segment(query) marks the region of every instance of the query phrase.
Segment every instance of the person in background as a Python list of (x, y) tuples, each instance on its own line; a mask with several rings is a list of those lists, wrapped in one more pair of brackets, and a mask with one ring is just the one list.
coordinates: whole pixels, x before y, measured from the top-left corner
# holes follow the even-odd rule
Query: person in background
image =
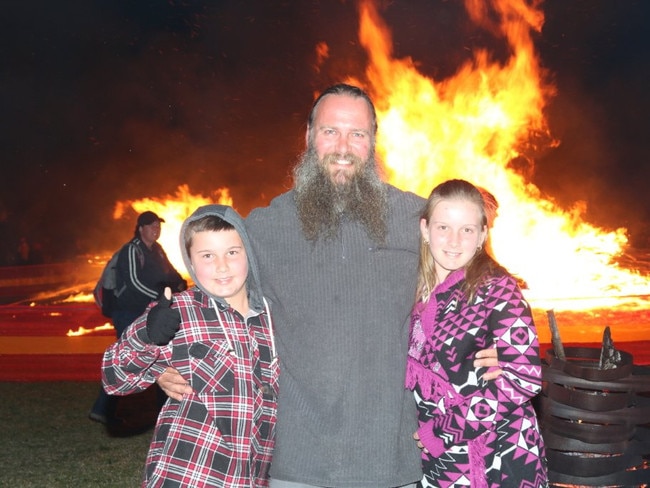
[(30, 253), (31, 249), (28, 239), (25, 237), (21, 237), (18, 244), (17, 249), (15, 260), (15, 264), (20, 266), (32, 264), (30, 257)]
[[(157, 241), (160, 237), (161, 225), (164, 220), (152, 211), (145, 211), (138, 216), (133, 237), (120, 251), (117, 263), (117, 281), (115, 309), (112, 314), (112, 320), (118, 340), (126, 328), (138, 317), (142, 314), (150, 303), (160, 297), (165, 287), (170, 287), (173, 292), (179, 292), (187, 289), (187, 283), (170, 262), (163, 248)], [(122, 424), (124, 420), (116, 418), (117, 399), (109, 396), (102, 389), (89, 414), (91, 420), (116, 427)], [(166, 396), (159, 391), (158, 400), (160, 406), (166, 400)]]
[(195, 286), (172, 297), (169, 288), (160, 301), (128, 327), (118, 342), (109, 347), (104, 354), (102, 371), (104, 387), (109, 394), (124, 395), (143, 390), (153, 384), (156, 378), (168, 366), (175, 367), (192, 387), (192, 392), (178, 401), (169, 399), (160, 413), (147, 458), (143, 486), (205, 486), (225, 488), (246, 488), (267, 486), (275, 430), (278, 365), (268, 307), (261, 291), (257, 266), (244, 227), (243, 219), (229, 206), (207, 205), (197, 209), (184, 223), (181, 230), (181, 247), (185, 264)]
[(117, 300), (115, 310), (112, 317), (118, 338), (124, 329), (143, 313), (149, 303), (159, 298), (165, 287), (170, 287), (173, 293), (183, 291), (187, 288), (187, 283), (173, 266), (169, 260), (162, 246), (157, 242), (161, 232), (161, 224), (164, 220), (153, 212), (145, 211), (138, 216), (133, 239), (121, 250), (117, 264)]
[[(417, 426), (413, 395), (404, 388), (409, 316), (415, 298), (419, 241), (419, 211), (425, 201), (414, 194), (397, 189), (381, 180), (375, 155), (377, 121), (373, 103), (363, 89), (347, 84), (337, 84), (325, 90), (315, 101), (308, 118), (305, 137), (307, 148), (294, 172), (294, 189), (275, 198), (268, 207), (252, 210), (245, 223), (259, 266), (265, 296), (270, 299), (276, 332), (281, 371), (275, 448), (271, 468), (271, 488), (329, 487), (384, 488), (415, 484), (422, 476), (418, 450), (411, 436)], [(169, 368), (157, 382), (170, 395), (179, 399), (192, 389)], [(497, 366), (496, 352), (492, 349), (484, 351), (476, 366)]]
[[(417, 296), (411, 319), (406, 386), (414, 392), (419, 414), (419, 426), (414, 437), (422, 453), (423, 478), (420, 487), (546, 487), (548, 483), (544, 445), (531, 399), (541, 391), (542, 372), (538, 338), (531, 311), (514, 277), (485, 251), (489, 225), (486, 204), (480, 190), (464, 180), (449, 180), (434, 188), (420, 217), (421, 236)], [(496, 347), (503, 372), (495, 381), (483, 381), (473, 364), (476, 351)]]

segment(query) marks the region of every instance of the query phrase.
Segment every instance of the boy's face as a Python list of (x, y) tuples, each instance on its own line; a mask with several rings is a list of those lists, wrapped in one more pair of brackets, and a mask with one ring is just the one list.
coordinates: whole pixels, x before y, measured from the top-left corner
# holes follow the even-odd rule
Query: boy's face
[(208, 291), (216, 296), (224, 298), (228, 304), (241, 313), (246, 313), (248, 309), (247, 292), (245, 284), (248, 273), (248, 262), (246, 252), (237, 230), (223, 230), (221, 231), (206, 231), (194, 233), (190, 250), (190, 259), (198, 282)]

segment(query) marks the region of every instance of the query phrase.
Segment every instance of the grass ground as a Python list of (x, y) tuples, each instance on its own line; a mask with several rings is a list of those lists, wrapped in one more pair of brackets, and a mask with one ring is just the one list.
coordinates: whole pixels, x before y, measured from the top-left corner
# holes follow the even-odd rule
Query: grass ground
[[(108, 434), (105, 427), (88, 419), (87, 414), (98, 392), (99, 384), (92, 382), (50, 382), (26, 383), (0, 382), (0, 438), (2, 445), (0, 476), (0, 486), (20, 488), (25, 487), (51, 488), (64, 487), (139, 487), (152, 429), (140, 434), (123, 437), (114, 437)], [(152, 409), (154, 401), (149, 391), (135, 396), (122, 398), (121, 412), (139, 412), (141, 421), (150, 420), (155, 413)]]
[[(152, 429), (140, 434), (123, 437), (112, 437), (103, 426), (87, 419), (87, 415), (100, 386), (94, 382), (61, 381), (57, 382), (0, 382), (0, 487), (25, 488), (139, 488)], [(118, 413), (131, 419), (137, 425), (149, 425), (155, 418), (155, 392), (149, 390), (145, 393), (122, 398)]]

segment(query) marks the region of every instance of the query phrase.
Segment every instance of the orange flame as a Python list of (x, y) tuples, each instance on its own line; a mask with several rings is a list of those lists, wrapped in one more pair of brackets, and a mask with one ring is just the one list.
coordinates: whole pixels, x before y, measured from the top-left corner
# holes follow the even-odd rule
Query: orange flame
[[(508, 167), (514, 160), (526, 158), (526, 150), (543, 138), (553, 144), (543, 112), (547, 99), (554, 94), (554, 87), (542, 83), (543, 73), (531, 39), (531, 30), (541, 31), (544, 15), (537, 7), (538, 3), (521, 0), (465, 1), (471, 20), (501, 34), (510, 47), (511, 57), (503, 64), (492, 61), (487, 50), (475, 50), (472, 61), (462, 65), (453, 77), (437, 82), (420, 74), (411, 59), (393, 59), (391, 34), (370, 0), (360, 2), (359, 37), (371, 60), (365, 72), (375, 101), (381, 131), (377, 151), (383, 161), (388, 179), (396, 186), (426, 197), (436, 184), (450, 178), (463, 178), (489, 190), (499, 201), (498, 217), (491, 233), (492, 247), (496, 256), (505, 266), (525, 280), (529, 286), (527, 296), (536, 307), (577, 310), (624, 303), (629, 307), (646, 306), (642, 299), (650, 295), (650, 281), (636, 271), (621, 269), (611, 260), (622, 253), (627, 243), (626, 230), (605, 231), (583, 221), (584, 203), (579, 202), (570, 210), (561, 209), (521, 175)], [(487, 8), (500, 20), (498, 26), (487, 20)]]
[(83, 336), (88, 335), (96, 331), (111, 330), (115, 328), (109, 323), (107, 321), (104, 325), (95, 327), (91, 329), (87, 329), (81, 325), (76, 331), (69, 329), (66, 334), (67, 337), (72, 337)]
[[(541, 30), (544, 20), (539, 1), (513, 0), (465, 0), (470, 19), (502, 37), (508, 43), (510, 58), (501, 63), (492, 60), (486, 49), (473, 51), (473, 59), (460, 67), (452, 77), (438, 82), (420, 74), (410, 58), (393, 59), (391, 34), (371, 0), (361, 0), (359, 6), (360, 18), (359, 37), (370, 59), (366, 74), (376, 105), (381, 133), (377, 148), (389, 181), (396, 186), (426, 197), (436, 184), (450, 178), (463, 178), (489, 190), (499, 201), (498, 217), (491, 232), (492, 249), (499, 260), (528, 284), (527, 297), (537, 309), (582, 310), (614, 306), (637, 310), (646, 307), (650, 291), (650, 279), (637, 271), (621, 267), (612, 261), (623, 254), (627, 245), (626, 229), (604, 230), (583, 221), (586, 203), (577, 201), (571, 209), (563, 209), (512, 168), (514, 162), (534, 163), (528, 155), (539, 144), (558, 144), (552, 138), (543, 113), (547, 101), (556, 89), (545, 81), (530, 33)], [(185, 274), (177, 240), (181, 223), (198, 205), (216, 202), (233, 205), (227, 187), (215, 191), (216, 198), (192, 195), (186, 185), (181, 185), (175, 195), (117, 203), (115, 211), (117, 219), (128, 206), (139, 212), (152, 209), (166, 220), (160, 241), (176, 268)], [(316, 47), (319, 66), (329, 54), (324, 44)]]
[(184, 220), (200, 206), (215, 203), (233, 206), (233, 201), (227, 188), (220, 188), (214, 191), (212, 198), (201, 195), (193, 195), (190, 191), (188, 185), (180, 185), (174, 195), (168, 195), (160, 197), (153, 197), (130, 201), (122, 201), (117, 203), (114, 213), (114, 218), (120, 218), (126, 209), (130, 207), (138, 213), (149, 210), (154, 212), (165, 220), (161, 232), (159, 242), (164, 249), (170, 261), (174, 266), (185, 278), (189, 277), (185, 268), (180, 250), (179, 241), (180, 230)]

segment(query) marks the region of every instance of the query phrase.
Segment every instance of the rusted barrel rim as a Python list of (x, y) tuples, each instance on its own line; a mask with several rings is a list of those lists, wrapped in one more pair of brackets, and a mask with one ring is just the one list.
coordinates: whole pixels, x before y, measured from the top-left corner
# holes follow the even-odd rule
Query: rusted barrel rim
[(561, 451), (565, 451), (587, 453), (614, 454), (624, 454), (629, 448), (632, 440), (624, 440), (615, 442), (603, 443), (592, 443), (586, 442), (559, 434), (547, 429), (543, 430), (543, 437), (546, 448)]
[(567, 360), (562, 360), (557, 358), (553, 349), (548, 349), (546, 353), (546, 359), (550, 367), (563, 371), (573, 376), (595, 381), (605, 381), (623, 378), (631, 374), (633, 367), (633, 355), (624, 351), (618, 351), (621, 355), (621, 364), (615, 368), (609, 369), (599, 369), (596, 361), (600, 359), (601, 350), (597, 348), (579, 347), (566, 347), (564, 349)]
[(642, 460), (641, 456), (625, 453), (626, 454), (592, 457), (585, 457), (566, 452), (549, 449), (547, 453), (549, 464), (553, 464), (554, 470), (562, 473), (587, 477), (598, 476), (624, 471), (628, 468), (641, 464)]
[(629, 392), (617, 392), (598, 390), (597, 389), (591, 390), (581, 389), (552, 382), (548, 382), (544, 385), (543, 389), (547, 396), (561, 403), (571, 406), (591, 411), (608, 411), (617, 410), (629, 406), (635, 397), (635, 395)]
[(542, 418), (542, 423), (545, 429), (549, 429), (557, 434), (572, 438), (589, 443), (604, 443), (619, 442), (631, 439), (635, 435), (636, 426), (633, 424), (598, 424), (574, 421), (557, 417), (545, 412)]
[(635, 405), (630, 407), (625, 407), (617, 410), (599, 411), (586, 410), (581, 408), (565, 404), (552, 398), (542, 395), (540, 399), (542, 410), (554, 416), (570, 420), (581, 421), (598, 424), (642, 424), (647, 422), (650, 417), (650, 397), (640, 396), (636, 397)]

